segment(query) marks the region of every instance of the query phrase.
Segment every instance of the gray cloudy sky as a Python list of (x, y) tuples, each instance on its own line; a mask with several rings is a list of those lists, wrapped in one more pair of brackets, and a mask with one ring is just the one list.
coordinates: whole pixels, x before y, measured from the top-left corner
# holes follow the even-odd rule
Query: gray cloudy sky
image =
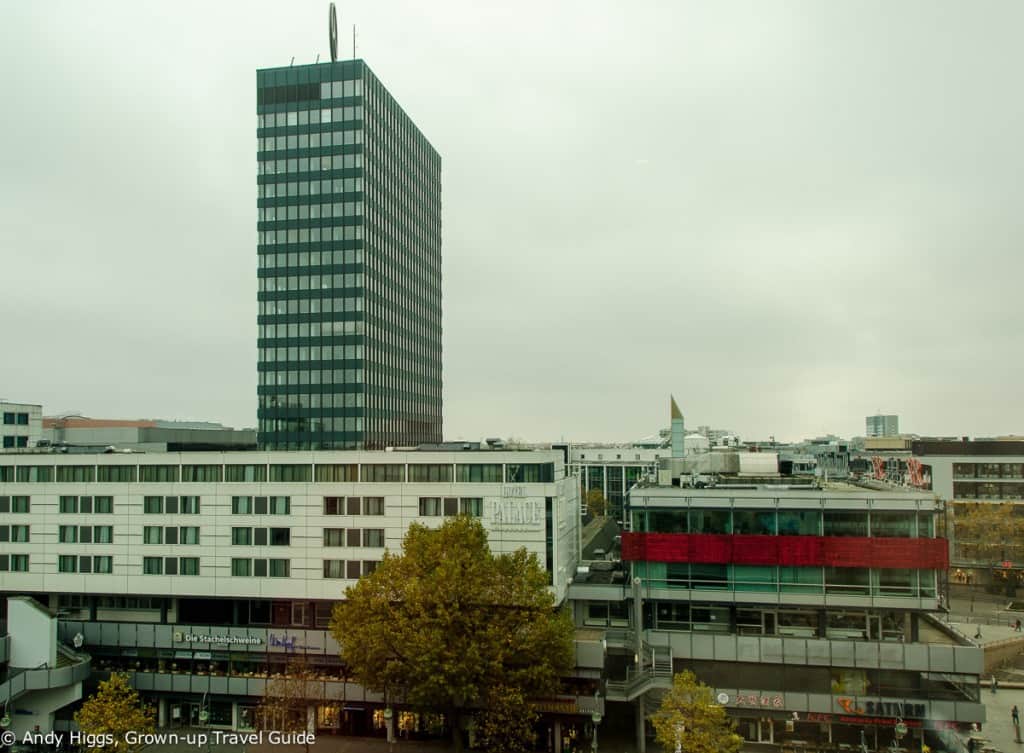
[[(878, 409), (899, 413), (903, 430), (936, 434), (1024, 433), (1022, 304), (1024, 111), (1018, 76), (1024, 67), (1024, 3), (988, 1), (519, 2), (362, 0), (339, 3), (342, 50), (350, 55), (351, 22), (359, 24), (358, 50), (443, 155), (445, 435), (449, 437), (520, 436), (529, 439), (629, 439), (652, 433), (668, 421), (668, 393), (674, 392), (691, 425), (711, 423), (753, 438), (863, 433), (863, 416)], [(255, 69), (327, 58), (327, 1), (217, 3), (179, 2), (5, 2), (0, 32), (4, 77), (0, 110), (0, 395), (96, 416), (198, 418), (252, 426), (256, 424)]]

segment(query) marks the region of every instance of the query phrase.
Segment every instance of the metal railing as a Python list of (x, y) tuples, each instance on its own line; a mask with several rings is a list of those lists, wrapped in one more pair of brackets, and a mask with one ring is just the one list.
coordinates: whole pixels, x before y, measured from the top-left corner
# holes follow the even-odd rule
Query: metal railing
[(0, 687), (0, 698), (15, 699), (27, 692), (68, 686), (81, 682), (87, 678), (91, 671), (91, 659), (89, 655), (75, 652), (59, 643), (57, 652), (70, 662), (62, 666), (50, 667), (47, 661), (34, 668), (10, 668)]
[(671, 649), (667, 647), (653, 648), (644, 643), (640, 667), (628, 667), (624, 680), (606, 680), (606, 696), (614, 700), (623, 700), (630, 701), (654, 688), (666, 688), (671, 684), (673, 676), (673, 665)]

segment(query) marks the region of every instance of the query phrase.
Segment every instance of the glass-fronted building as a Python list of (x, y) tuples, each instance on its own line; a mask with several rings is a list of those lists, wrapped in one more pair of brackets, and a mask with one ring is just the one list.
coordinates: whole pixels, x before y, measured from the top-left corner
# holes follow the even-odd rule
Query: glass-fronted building
[(350, 61), (269, 69), (257, 71), (258, 151), (258, 256), (259, 444), (266, 449), (368, 449), (441, 441), (441, 251), (440, 156), (363, 61)]
[(643, 751), (646, 712), (670, 684), (674, 673), (687, 669), (712, 688), (747, 742), (790, 749), (873, 750), (891, 745), (895, 724), (904, 724), (903, 749), (947, 746), (955, 732), (986, 721), (978, 681), (983, 668), (983, 650), (940, 619), (945, 602), (948, 543), (942, 536), (943, 503), (927, 492), (893, 491), (831, 483), (819, 488), (796, 488), (787, 478), (777, 485), (732, 482), (715, 488), (639, 485), (629, 491), (625, 512), (629, 530), (622, 534), (622, 560), (610, 574), (600, 570), (576, 578), (569, 591), (580, 627), (603, 631), (608, 653), (605, 665), (609, 723), (629, 724), (632, 715), (638, 732), (637, 749)]

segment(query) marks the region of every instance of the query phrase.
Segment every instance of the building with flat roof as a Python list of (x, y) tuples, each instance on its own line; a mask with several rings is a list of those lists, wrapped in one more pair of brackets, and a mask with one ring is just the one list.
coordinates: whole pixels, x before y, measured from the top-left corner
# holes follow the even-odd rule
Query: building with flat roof
[(37, 445), (42, 435), (42, 406), (37, 404), (17, 403), (0, 399), (0, 451), (14, 449), (33, 447)]
[(337, 62), (266, 69), (257, 71), (258, 159), (259, 445), (266, 449), (370, 449), (438, 442), (442, 439), (441, 280), (441, 157), (362, 59)]
[(949, 546), (940, 536), (943, 504), (929, 493), (873, 490), (845, 484), (799, 489), (780, 479), (776, 485), (759, 483), (717, 489), (638, 485), (629, 493), (626, 508), (630, 530), (622, 534), (621, 551), (628, 578), (613, 583), (586, 573), (569, 587), (578, 625), (605, 631), (608, 719), (635, 719), (638, 749), (643, 752), (649, 732), (644, 721), (675, 673), (688, 668), (713, 689), (748, 742), (858, 748), (863, 730), (871, 750), (890, 745), (897, 719), (908, 727), (903, 745), (915, 750), (986, 718), (979, 694), (983, 650), (933, 616), (943, 608)]
[(217, 451), (256, 449), (256, 431), (252, 429), (235, 429), (213, 422), (191, 421), (171, 421), (156, 419), (123, 420), (119, 419), (102, 419), (79, 416), (60, 416), (43, 418), (43, 440), (52, 448), (63, 451), (80, 452), (110, 448), (148, 452)]
[[(281, 672), (290, 654), (300, 651), (320, 670), (328, 701), (312, 710), (319, 731), (365, 735), (384, 734), (384, 698), (346, 681), (338, 647), (327, 629), (333, 605), (356, 580), (374, 570), (386, 551), (398, 551), (409, 524), (437, 525), (452, 515), (480, 517), (495, 553), (526, 548), (547, 571), (556, 601), (562, 603), (579, 557), (579, 504), (576, 480), (566, 476), (561, 452), (549, 451), (356, 452), (264, 452), (60, 455), (44, 453), (0, 456), (0, 593), (30, 596), (61, 615), (60, 634), (66, 643), (79, 633), (97, 671), (130, 670), (136, 688), (158, 707), (160, 726), (195, 726), (205, 697), (212, 727), (249, 728), (268, 679)], [(582, 634), (577, 642), (577, 669), (560, 697), (549, 701), (552, 723), (581, 724), (602, 706), (595, 698), (605, 656), (599, 639)], [(417, 711), (398, 707), (409, 730), (428, 723)]]
[(899, 423), (897, 415), (875, 415), (866, 417), (865, 421), (866, 425), (866, 437), (893, 437), (899, 435)]

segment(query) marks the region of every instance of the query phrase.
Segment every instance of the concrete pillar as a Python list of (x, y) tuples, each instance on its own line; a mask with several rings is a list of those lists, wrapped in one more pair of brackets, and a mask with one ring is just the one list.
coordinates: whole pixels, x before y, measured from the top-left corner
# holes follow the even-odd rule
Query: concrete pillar
[(646, 717), (645, 704), (645, 698), (642, 694), (637, 700), (636, 707), (636, 745), (637, 753), (646, 753), (645, 715)]
[(314, 703), (307, 706), (307, 732), (316, 733), (317, 713), (317, 707)]
[(165, 728), (168, 724), (168, 716), (167, 699), (163, 697), (159, 697), (157, 705), (157, 728)]
[(554, 753), (562, 753), (562, 728), (561, 721), (556, 719), (553, 724), (554, 736)]

